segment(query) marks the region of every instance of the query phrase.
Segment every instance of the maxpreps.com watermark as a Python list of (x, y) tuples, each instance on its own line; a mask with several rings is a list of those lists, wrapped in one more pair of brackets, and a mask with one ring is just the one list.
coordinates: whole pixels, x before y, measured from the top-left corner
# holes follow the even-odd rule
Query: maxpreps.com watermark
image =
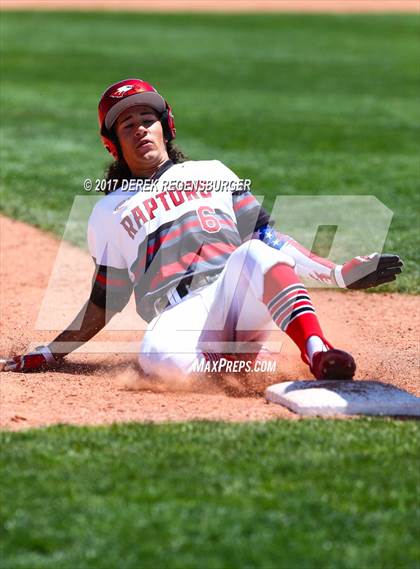
[(232, 360), (222, 357), (216, 361), (210, 361), (202, 359), (194, 361), (192, 368), (192, 371), (196, 373), (267, 373), (275, 373), (277, 370), (277, 360)]
[(174, 180), (132, 179), (119, 180), (115, 179), (94, 179), (86, 178), (83, 183), (84, 190), (88, 192), (92, 191), (109, 193), (118, 189), (123, 192), (144, 192), (165, 191), (212, 192), (242, 192), (251, 190), (251, 179), (225, 180)]

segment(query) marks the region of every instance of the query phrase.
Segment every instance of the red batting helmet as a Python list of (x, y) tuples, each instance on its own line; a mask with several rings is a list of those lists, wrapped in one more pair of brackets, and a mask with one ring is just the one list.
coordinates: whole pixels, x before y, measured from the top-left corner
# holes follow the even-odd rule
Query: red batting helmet
[(176, 132), (173, 114), (170, 106), (151, 84), (139, 79), (127, 79), (111, 85), (102, 95), (98, 107), (98, 112), (100, 131), (102, 141), (106, 149), (117, 159), (119, 156), (115, 136), (111, 130), (117, 118), (123, 111), (132, 106), (142, 104), (147, 105), (155, 109), (160, 115), (160, 120), (162, 125), (165, 138), (169, 141), (175, 138)]

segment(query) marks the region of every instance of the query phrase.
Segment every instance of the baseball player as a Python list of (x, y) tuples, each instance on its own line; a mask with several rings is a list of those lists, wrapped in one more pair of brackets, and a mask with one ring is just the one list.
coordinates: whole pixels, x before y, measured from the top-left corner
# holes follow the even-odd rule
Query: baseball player
[(34, 352), (8, 360), (7, 367), (10, 371), (37, 371), (59, 366), (66, 354), (90, 339), (118, 312), (123, 310), (133, 292), (138, 313), (148, 324), (139, 352), (139, 364), (145, 374), (156, 375), (177, 371), (187, 375), (197, 369), (197, 364), (216, 361), (227, 354), (257, 353), (273, 328), (284, 331), (293, 341), (316, 379), (352, 379), (356, 368), (355, 361), (349, 353), (333, 347), (324, 335), (309, 294), (302, 280), (346, 288), (369, 288), (394, 280), (402, 269), (402, 260), (396, 255), (374, 254), (353, 259), (341, 266), (314, 255), (290, 237), (276, 231), (269, 216), (242, 181), (219, 160), (191, 161), (174, 146), (176, 132), (172, 108), (151, 84), (139, 79), (127, 79), (109, 86), (99, 101), (99, 123), (102, 142), (115, 159), (108, 171), (108, 179), (117, 180), (117, 188), (103, 197), (94, 207), (88, 223), (88, 245), (96, 267), (90, 297), (70, 326), (47, 346), (41, 346)]

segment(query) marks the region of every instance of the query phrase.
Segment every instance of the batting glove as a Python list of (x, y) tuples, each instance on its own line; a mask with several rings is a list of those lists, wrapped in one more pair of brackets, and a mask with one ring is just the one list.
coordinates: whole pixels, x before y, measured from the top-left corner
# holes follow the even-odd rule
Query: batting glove
[(59, 366), (62, 361), (62, 358), (54, 356), (51, 351), (47, 346), (38, 346), (33, 352), (20, 356), (16, 356), (8, 360), (3, 371), (24, 372), (30, 372), (45, 371)]
[(401, 273), (404, 265), (402, 260), (398, 255), (388, 254), (379, 254), (377, 252), (367, 256), (358, 256), (343, 265), (337, 265), (334, 269), (334, 276), (338, 286), (341, 288), (358, 289), (365, 289), (378, 286), (396, 280), (396, 275)]

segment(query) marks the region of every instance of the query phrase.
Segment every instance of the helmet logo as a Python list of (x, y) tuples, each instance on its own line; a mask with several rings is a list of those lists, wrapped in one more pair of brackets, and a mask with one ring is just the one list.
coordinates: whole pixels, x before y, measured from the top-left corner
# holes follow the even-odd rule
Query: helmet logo
[[(111, 95), (109, 96), (112, 98), (122, 98), (128, 92), (136, 88), (135, 87), (134, 85), (125, 85), (120, 87)], [(138, 89), (135, 90), (138, 91)]]

